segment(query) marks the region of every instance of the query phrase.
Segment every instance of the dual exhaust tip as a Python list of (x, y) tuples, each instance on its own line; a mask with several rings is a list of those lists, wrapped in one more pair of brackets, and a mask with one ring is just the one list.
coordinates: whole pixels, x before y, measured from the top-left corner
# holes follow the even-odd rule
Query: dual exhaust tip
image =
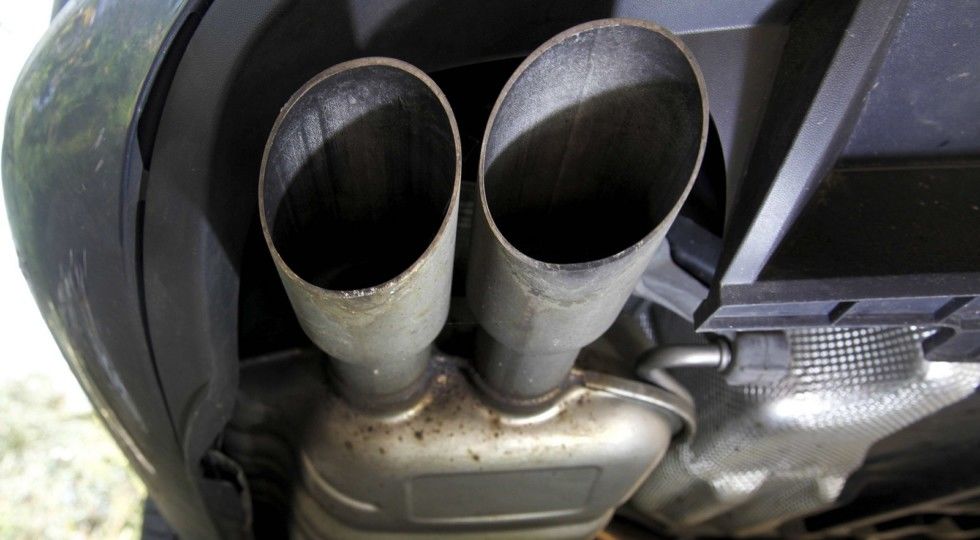
[[(475, 365), (487, 391), (514, 402), (539, 402), (560, 389), (580, 349), (600, 336), (614, 321), (684, 201), (700, 166), (709, 123), (703, 78), (689, 50), (669, 32), (648, 22), (614, 19), (583, 24), (557, 35), (532, 53), (508, 80), (491, 114), (483, 141), (466, 292), (480, 328)], [(431, 345), (447, 320), (460, 193), (461, 157), (459, 133), (447, 99), (430, 77), (407, 63), (387, 58), (367, 58), (336, 65), (312, 79), (289, 100), (273, 127), (262, 162), (259, 193), (261, 229), (305, 334), (334, 360), (331, 364), (342, 391), (353, 401), (380, 406), (408, 399), (425, 381)]]
[(399, 401), (424, 377), (429, 358), (428, 349), (447, 319), (460, 192), (461, 151), (457, 125), (445, 96), (427, 75), (407, 63), (387, 58), (366, 58), (337, 65), (314, 77), (290, 99), (274, 125), (262, 162), (259, 190), (260, 217), (263, 233), (300, 325), (315, 344), (334, 359), (333, 370), (349, 397), (372, 400)]

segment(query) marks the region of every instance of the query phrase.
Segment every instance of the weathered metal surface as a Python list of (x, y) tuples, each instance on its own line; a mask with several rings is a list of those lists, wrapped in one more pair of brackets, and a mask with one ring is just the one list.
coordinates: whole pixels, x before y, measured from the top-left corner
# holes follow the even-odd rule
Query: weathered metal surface
[[(294, 533), (311, 537), (384, 537), (385, 533), (424, 534), (428, 537), (466, 537), (467, 532), (489, 539), (517, 534), (543, 538), (583, 538), (601, 528), (616, 507), (627, 498), (665, 453), (673, 432), (685, 427), (694, 410), (672, 395), (648, 385), (595, 373), (575, 371), (554, 404), (532, 416), (505, 413), (488, 406), (467, 379), (468, 367), (457, 359), (442, 356), (434, 362), (434, 375), (426, 394), (413, 408), (396, 414), (369, 415), (338, 398), (325, 384), (317, 355), (300, 354), (252, 362), (245, 367), (241, 400), (226, 441), (227, 451), (241, 458), (246, 468), (254, 467), (282, 487), (253, 493), (258, 500), (290, 496), (296, 505), (293, 515)], [(295, 492), (280, 482), (297, 477)], [(268, 471), (279, 471), (280, 479), (270, 478)]]
[(262, 230), (301, 326), (314, 343), (336, 360), (333, 365), (345, 391), (359, 400), (376, 402), (400, 395), (424, 378), (431, 343), (444, 325), (448, 313), (460, 185), (460, 146), (457, 126), (444, 95), (424, 73), (404, 62), (382, 58), (367, 58), (340, 64), (316, 76), (290, 99), (274, 125), (264, 156), (259, 190)]
[(479, 215), (475, 216), (467, 290), (471, 306), (486, 334), (476, 356), (479, 373), (496, 392), (520, 400), (532, 400), (553, 392), (567, 375), (580, 348), (594, 340), (611, 325), (642, 274), (689, 191), (703, 155), (708, 127), (707, 99), (702, 75), (688, 49), (674, 35), (649, 22), (610, 18), (577, 26), (556, 36), (534, 51), (506, 84), (490, 116), (482, 148), (479, 184)]

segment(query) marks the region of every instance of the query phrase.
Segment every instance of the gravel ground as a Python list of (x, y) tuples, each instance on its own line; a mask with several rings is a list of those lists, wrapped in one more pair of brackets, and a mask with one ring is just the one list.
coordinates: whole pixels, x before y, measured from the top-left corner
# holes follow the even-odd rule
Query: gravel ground
[(79, 403), (68, 398), (68, 392), (51, 377), (40, 374), (0, 384), (0, 452), (0, 539), (57, 538), (139, 538), (144, 488), (128, 467), (126, 461), (97, 418), (87, 402)]
[[(69, 370), (46, 327), (21, 274), (6, 217), (5, 206), (0, 203), (0, 540), (47, 538), (57, 539), (110, 538), (139, 538), (145, 490), (102, 425)], [(35, 43), (47, 28), (51, 7), (51, 0), (0, 0), (0, 142), (2, 138), (7, 101), (17, 76)]]

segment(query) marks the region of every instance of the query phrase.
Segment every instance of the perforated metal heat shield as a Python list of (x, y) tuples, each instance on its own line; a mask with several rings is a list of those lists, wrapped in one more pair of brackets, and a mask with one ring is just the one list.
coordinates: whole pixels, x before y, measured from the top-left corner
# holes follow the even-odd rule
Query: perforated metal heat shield
[(871, 444), (924, 417), (971, 394), (980, 382), (980, 364), (925, 362), (920, 342), (929, 334), (915, 328), (797, 329), (789, 333), (793, 355), (791, 375), (773, 387), (728, 387), (720, 373), (704, 369), (677, 370), (677, 378), (691, 391), (697, 403), (699, 432), (690, 440), (674, 446), (631, 501), (633, 508), (667, 526), (674, 533), (751, 535), (765, 533), (788, 519), (826, 507), (837, 499), (849, 474), (859, 468)]

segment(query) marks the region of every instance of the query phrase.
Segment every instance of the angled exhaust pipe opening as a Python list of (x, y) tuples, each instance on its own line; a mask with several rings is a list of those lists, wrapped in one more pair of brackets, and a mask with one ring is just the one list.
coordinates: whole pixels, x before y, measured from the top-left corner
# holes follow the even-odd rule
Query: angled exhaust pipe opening
[(492, 111), (483, 142), (479, 176), (480, 214), (475, 219), (467, 289), (471, 305), (483, 330), (477, 346), (477, 369), (491, 394), (513, 401), (541, 401), (560, 389), (580, 349), (597, 338), (612, 324), (680, 209), (692, 185), (702, 159), (708, 130), (707, 98), (703, 78), (690, 52), (678, 38), (656, 25), (641, 21), (613, 19), (586, 23), (559, 34), (532, 53), (509, 80)]
[(447, 319), (460, 188), (461, 151), (457, 126), (445, 96), (428, 76), (407, 63), (387, 58), (366, 58), (340, 64), (314, 77), (289, 100), (274, 125), (263, 158), (259, 189), (260, 217), (263, 234), (300, 325), (313, 342), (332, 358), (331, 366), (341, 391), (350, 399), (371, 407), (382, 407), (409, 399), (424, 385), (432, 343)]

